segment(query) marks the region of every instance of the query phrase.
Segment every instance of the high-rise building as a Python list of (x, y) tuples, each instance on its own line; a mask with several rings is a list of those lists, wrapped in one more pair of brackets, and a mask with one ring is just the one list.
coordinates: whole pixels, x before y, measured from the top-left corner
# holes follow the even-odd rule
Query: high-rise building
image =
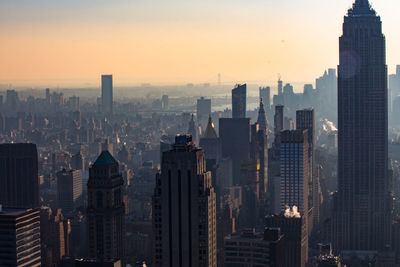
[(307, 130), (308, 134), (308, 162), (310, 177), (309, 175), (310, 180), (308, 181), (309, 195), (309, 208), (312, 208), (313, 223), (318, 225), (319, 219), (319, 178), (315, 161), (315, 116), (314, 109), (305, 109), (296, 111), (296, 130)]
[(251, 132), (251, 119), (247, 118), (241, 118), (236, 119), (232, 118), (220, 118), (219, 123), (219, 134), (221, 142), (222, 155), (224, 158), (231, 157), (232, 163), (233, 185), (241, 185), (241, 165), (245, 162), (249, 160), (250, 156)]
[(32, 208), (39, 207), (39, 188), (38, 165), (38, 158), (36, 146), (37, 145), (28, 143), (24, 144), (0, 144), (0, 203), (5, 206), (13, 207)]
[(77, 154), (73, 155), (71, 158), (71, 165), (72, 169), (77, 170), (85, 171), (85, 159), (82, 154), (80, 150), (79, 150)]
[(203, 130), (206, 127), (208, 118), (211, 114), (211, 99), (206, 99), (203, 97), (201, 97), (201, 98), (197, 100), (197, 120), (198, 124), (202, 127)]
[(191, 135), (195, 144), (198, 144), (199, 142), (199, 132), (198, 127), (194, 118), (194, 116), (192, 113), (191, 120), (189, 122), (188, 129), (187, 133)]
[(167, 95), (163, 95), (161, 101), (161, 106), (162, 110), (166, 111), (167, 110), (169, 109), (169, 96)]
[(58, 266), (60, 262), (64, 256), (69, 255), (69, 237), (70, 231), (69, 224), (69, 220), (65, 219), (59, 208), (53, 215), (53, 213), (50, 207), (42, 206), (40, 210), (40, 225), (41, 243), (41, 247), (42, 255), (41, 253), (42, 266)]
[(308, 156), (309, 148), (307, 130), (287, 130), (281, 132), (281, 149), (280, 153), (281, 185), (281, 211), (285, 211), (289, 207), (297, 206), (298, 207), (300, 214), (306, 218), (304, 215), (308, 215), (308, 185), (310, 173), (309, 171)]
[(264, 105), (265, 103), (265, 107), (268, 111), (270, 109), (271, 101), (270, 87), (260, 87), (259, 90), (259, 97), (260, 101), (263, 100)]
[(334, 199), (333, 234), (334, 250), (382, 250), (390, 244), (391, 233), (391, 210), (392, 203), (389, 186), (388, 169), (388, 107), (387, 74), (385, 40), (382, 30), (381, 19), (371, 7), (368, 0), (356, 0), (344, 19), (343, 34), (340, 38), (340, 63), (338, 68), (338, 192)]
[(49, 105), (51, 104), (51, 100), (50, 89), (48, 88), (46, 88), (45, 92), (45, 96), (46, 104)]
[(113, 260), (118, 259), (124, 262), (125, 252), (126, 248), (125, 241), (125, 209), (123, 201), (123, 178), (119, 171), (119, 166), (117, 162), (108, 151), (103, 151), (89, 170), (88, 193), (87, 221), (88, 247), (88, 258), (93, 260), (100, 261)]
[(303, 267), (307, 266), (308, 256), (308, 236), (306, 223), (303, 216), (302, 216), (294, 210), (287, 209), (283, 215), (277, 215), (267, 216), (265, 224), (266, 227), (275, 228), (280, 228), (281, 233), (284, 237), (284, 249), (285, 267)]
[(260, 101), (259, 111), (258, 115), (257, 124), (259, 125), (260, 129), (266, 132), (268, 128), (268, 124), (267, 121), (264, 106), (264, 102), (262, 98)]
[(102, 94), (101, 98), (102, 102), (102, 112), (103, 114), (112, 115), (113, 113), (113, 79), (112, 75), (102, 75)]
[(251, 231), (245, 231), (240, 234), (235, 233), (227, 236), (224, 241), (224, 251), (225, 255), (224, 260), (224, 266), (247, 266), (270, 267), (284, 267), (284, 237), (281, 233), (279, 228), (266, 228), (264, 233), (258, 233), (253, 230)]
[(172, 150), (163, 153), (161, 171), (156, 177), (156, 186), (153, 198), (153, 231), (154, 235), (153, 246), (153, 266), (158, 267), (195, 266), (216, 267), (217, 256), (216, 243), (216, 197), (212, 186), (211, 173), (206, 171), (206, 165), (204, 151), (194, 146), (190, 135), (177, 136)]
[(280, 146), (280, 134), (281, 132), (284, 128), (284, 106), (282, 105), (277, 105), (275, 106), (274, 125), (274, 142), (273, 146), (274, 150), (274, 154), (275, 156), (279, 156)]
[(7, 90), (6, 93), (6, 106), (9, 108), (15, 109), (18, 105), (19, 103), (19, 99), (18, 92), (14, 90)]
[(211, 171), (212, 175), (212, 182), (213, 186), (217, 191), (217, 167), (219, 162), (221, 158), (221, 147), (220, 140), (215, 130), (214, 125), (212, 121), (211, 115), (210, 115), (206, 130), (205, 130), (204, 134), (200, 140), (200, 147), (205, 151), (206, 165), (207, 171)]
[(0, 206), (0, 266), (31, 267), (37, 267), (41, 266), (41, 250), (40, 227), (40, 212), (39, 208), (32, 209), (18, 208), (9, 208)]
[(68, 170), (64, 169), (57, 173), (57, 196), (58, 208), (60, 208), (65, 215), (73, 213), (75, 209), (83, 205), (82, 192), (82, 172), (79, 170)]
[(241, 85), (236, 85), (236, 86), (232, 91), (232, 118), (246, 118), (246, 106), (247, 90), (247, 86), (248, 85), (245, 84)]

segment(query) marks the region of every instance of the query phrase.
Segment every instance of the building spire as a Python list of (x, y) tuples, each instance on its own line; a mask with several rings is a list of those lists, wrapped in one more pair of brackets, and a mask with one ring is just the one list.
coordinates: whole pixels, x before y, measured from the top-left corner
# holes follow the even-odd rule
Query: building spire
[(267, 122), (265, 112), (263, 99), (261, 97), (260, 102), (260, 104), (258, 117), (257, 122), (262, 130), (266, 131), (268, 126), (267, 127)]
[(218, 137), (213, 124), (211, 115), (210, 114), (207, 127), (205, 132), (203, 138), (212, 139), (217, 139)]
[(355, 0), (355, 2), (353, 5), (352, 9), (349, 10), (348, 13), (349, 16), (355, 16), (372, 15), (376, 15), (376, 14), (375, 10), (373, 10), (369, 2), (369, 0)]

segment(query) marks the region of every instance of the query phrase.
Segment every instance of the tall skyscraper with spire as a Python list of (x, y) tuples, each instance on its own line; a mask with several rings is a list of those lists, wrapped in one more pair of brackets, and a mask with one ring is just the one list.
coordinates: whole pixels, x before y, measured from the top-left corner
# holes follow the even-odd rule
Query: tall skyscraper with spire
[(388, 110), (387, 71), (385, 49), (385, 38), (382, 32), (382, 26), (381, 19), (371, 7), (368, 0), (356, 0), (352, 7), (344, 18), (343, 34), (340, 38), (340, 63), (338, 67), (338, 140), (339, 144), (338, 155), (338, 192), (335, 197), (333, 223), (333, 238), (335, 250), (381, 250), (390, 244), (391, 214), (391, 198), (388, 179)]

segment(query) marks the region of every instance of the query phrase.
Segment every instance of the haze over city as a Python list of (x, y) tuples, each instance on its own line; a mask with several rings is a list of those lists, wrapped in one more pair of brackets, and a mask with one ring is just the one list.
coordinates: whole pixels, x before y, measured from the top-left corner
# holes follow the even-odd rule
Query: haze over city
[[(29, 86), (92, 87), (96, 85), (99, 73), (114, 73), (116, 86), (130, 86), (144, 83), (159, 84), (217, 83), (217, 74), (221, 73), (223, 83), (245, 82), (259, 84), (276, 80), (279, 73), (286, 81), (312, 83), (321, 70), (338, 65), (338, 37), (341, 31), (341, 25), (336, 23), (342, 19), (343, 11), (351, 7), (351, 0), (284, 0), (280, 1), (264, 0), (179, 1), (147, 0), (100, 0), (96, 1), (84, 0), (55, 1), (45, 0), (1, 0), (0, 5), (0, 58), (3, 63), (0, 67), (0, 83)], [(385, 18), (383, 28), (386, 35), (389, 71), (394, 71), (396, 63), (400, 61), (398, 27), (400, 20), (397, 11), (400, 7), (400, 3), (395, 0), (371, 1), (380, 16)]]

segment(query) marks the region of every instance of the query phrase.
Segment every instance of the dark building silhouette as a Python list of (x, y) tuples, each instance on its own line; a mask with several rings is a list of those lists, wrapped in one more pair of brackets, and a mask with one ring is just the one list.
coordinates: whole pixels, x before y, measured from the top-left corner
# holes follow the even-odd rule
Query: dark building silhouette
[(335, 250), (383, 250), (386, 245), (390, 245), (391, 219), (391, 196), (389, 192), (388, 163), (388, 108), (387, 71), (385, 49), (385, 38), (382, 32), (381, 19), (370, 6), (368, 0), (357, 0), (344, 19), (343, 34), (340, 38), (340, 62), (338, 69), (338, 192), (335, 197), (333, 230), (334, 234), (333, 238)]
[(284, 237), (284, 249), (285, 267), (305, 267), (307, 263), (308, 259), (308, 242), (307, 227), (303, 217), (298, 214), (287, 211), (285, 214), (268, 216), (266, 218), (266, 227), (275, 228), (280, 228), (280, 232)]
[(279, 228), (266, 228), (263, 234), (250, 230), (245, 231), (240, 234), (237, 233), (226, 236), (224, 242), (225, 262), (223, 266), (229, 267), (232, 266), (246, 266), (269, 267), (284, 267), (284, 237), (281, 233)]
[(88, 256), (89, 260), (104, 261), (119, 259), (124, 263), (125, 252), (126, 248), (125, 241), (125, 209), (123, 201), (123, 178), (119, 171), (119, 166), (117, 162), (108, 151), (103, 151), (89, 170), (88, 193), (87, 221), (88, 247)]
[(0, 204), (12, 207), (33, 208), (39, 206), (38, 156), (36, 146), (35, 144), (0, 144)]
[(40, 209), (38, 208), (33, 209), (15, 208), (2, 208), (0, 205), (0, 266), (33, 267), (37, 267), (41, 266), (41, 250), (40, 227)]
[(220, 140), (218, 137), (213, 124), (211, 116), (209, 116), (209, 120), (204, 134), (200, 140), (200, 147), (205, 151), (206, 165), (207, 171), (211, 171), (212, 175), (212, 183), (214, 188), (216, 189), (217, 183), (217, 176), (216, 178), (218, 164), (221, 157), (221, 147)]
[(68, 170), (64, 169), (57, 173), (57, 198), (58, 208), (60, 208), (65, 215), (70, 214), (78, 207), (83, 206), (82, 191), (82, 172), (79, 170)]
[(312, 222), (310, 219), (309, 223), (318, 224), (319, 220), (319, 178), (315, 161), (315, 123), (315, 114), (314, 109), (305, 109), (296, 111), (296, 130), (307, 130), (308, 134), (308, 162), (310, 177), (309, 175), (310, 180), (308, 181), (309, 197), (309, 209), (313, 208), (312, 209)]
[(246, 106), (247, 90), (247, 86), (248, 85), (245, 84), (241, 85), (236, 85), (236, 86), (232, 91), (232, 118), (246, 118)]
[(211, 99), (206, 99), (203, 97), (201, 97), (201, 98), (197, 100), (197, 120), (198, 124), (202, 127), (203, 131), (206, 127), (208, 118), (211, 114)]
[(251, 133), (251, 120), (248, 118), (231, 118), (221, 118), (219, 121), (219, 133), (221, 142), (222, 154), (223, 157), (230, 157), (232, 161), (233, 185), (241, 185), (241, 165), (245, 162), (249, 160), (250, 155)]
[(216, 248), (216, 196), (212, 185), (211, 172), (207, 172), (204, 151), (194, 146), (191, 135), (177, 135), (172, 149), (163, 153), (161, 168), (161, 173), (156, 175), (156, 185), (153, 198), (153, 266), (158, 267), (193, 266), (216, 267), (217, 261)]
[(268, 111), (270, 108), (271, 102), (271, 98), (270, 87), (260, 87), (259, 90), (259, 94), (260, 102), (262, 99), (265, 106), (265, 107)]
[(284, 128), (284, 106), (282, 105), (277, 105), (275, 106), (274, 125), (274, 152), (275, 156), (278, 156), (279, 155), (280, 145), (280, 133)]
[[(268, 152), (269, 144), (268, 125), (265, 113), (263, 100), (260, 100), (259, 114), (258, 115), (257, 124), (260, 126), (257, 132), (252, 134), (256, 134), (256, 152), (258, 153), (258, 157), (260, 166), (260, 188), (261, 196), (264, 200), (267, 194), (268, 188)], [(253, 141), (255, 139), (252, 137)]]
[(102, 94), (101, 98), (102, 108), (102, 113), (104, 114), (111, 115), (113, 112), (113, 79), (112, 75), (102, 75)]

